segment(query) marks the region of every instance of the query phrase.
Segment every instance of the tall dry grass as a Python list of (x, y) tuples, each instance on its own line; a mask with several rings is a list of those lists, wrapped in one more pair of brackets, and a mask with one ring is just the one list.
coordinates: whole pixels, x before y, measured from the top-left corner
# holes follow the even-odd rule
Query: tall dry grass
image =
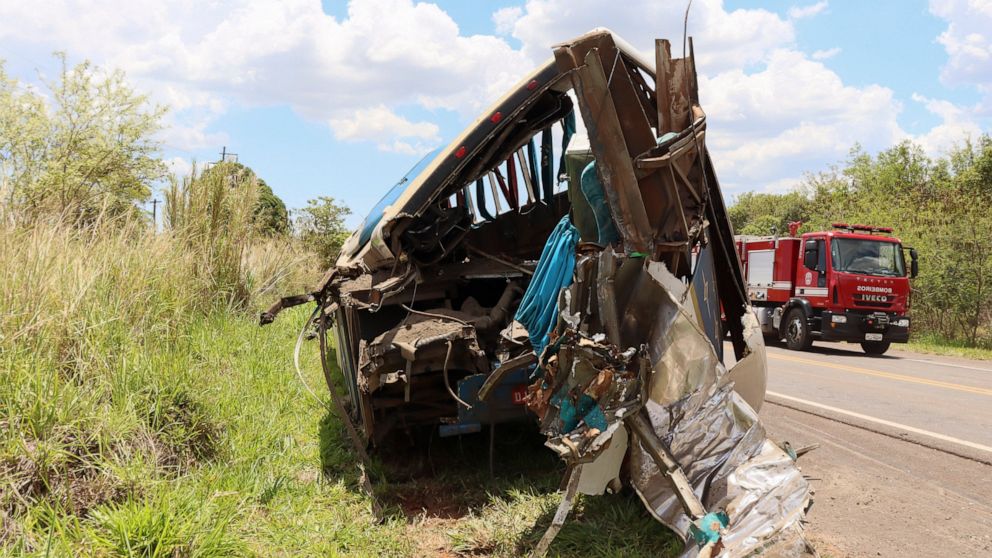
[[(45, 525), (71, 528), (82, 517), (95, 522), (113, 506), (132, 502), (156, 479), (174, 478), (215, 457), (224, 426), (197, 376), (198, 355), (189, 348), (195, 325), (216, 316), (244, 316), (242, 323), (277, 294), (308, 289), (317, 275), (306, 253), (292, 238), (264, 238), (253, 233), (250, 215), (251, 191), (195, 180), (177, 181), (171, 191), (166, 230), (156, 233), (146, 221), (125, 218), (104, 219), (82, 229), (56, 221), (34, 223), (30, 228), (0, 223), (0, 550), (13, 548), (16, 553), (43, 550)], [(86, 539), (96, 546), (113, 540), (113, 521), (108, 519)], [(143, 507), (133, 515), (146, 521), (162, 520)], [(226, 548), (224, 540), (203, 539), (205, 547)], [(213, 527), (201, 526), (206, 537)]]

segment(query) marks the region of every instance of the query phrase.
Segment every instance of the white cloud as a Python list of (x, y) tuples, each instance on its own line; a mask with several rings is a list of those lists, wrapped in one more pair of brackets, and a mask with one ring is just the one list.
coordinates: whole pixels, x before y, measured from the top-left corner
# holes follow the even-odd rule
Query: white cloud
[[(319, 0), (238, 0), (222, 3), (147, 0), (93, 4), (80, 0), (50, 0), (43, 2), (0, 2), (0, 45), (5, 50), (44, 52), (64, 48), (75, 58), (89, 57), (98, 64), (123, 68), (137, 86), (154, 92), (155, 99), (172, 105), (180, 115), (185, 111), (197, 111), (196, 122), (211, 120), (231, 105), (250, 106), (288, 105), (304, 117), (316, 121), (347, 120), (355, 111), (414, 104), (469, 113), (480, 109), (529, 69), (530, 64), (502, 38), (482, 35), (464, 36), (451, 18), (436, 5), (405, 0), (365, 0), (350, 2), (346, 18), (339, 20), (323, 12)], [(183, 148), (194, 149), (206, 138), (193, 127), (170, 141), (189, 141)]]
[[(685, 3), (648, 0), (627, 1), (621, 5), (602, 0), (527, 0), (522, 11), (500, 14), (500, 25), (523, 44), (523, 51), (533, 64), (551, 57), (550, 47), (554, 44), (586, 32), (595, 27), (608, 27), (653, 59), (654, 38), (667, 38), (672, 42), (674, 54), (681, 57)], [(694, 38), (698, 66), (712, 73), (759, 62), (769, 50), (791, 44), (795, 38), (792, 24), (777, 14), (761, 9), (725, 10), (721, 0), (696, 0), (692, 4), (688, 22), (688, 34)]]
[[(375, 141), (382, 150), (412, 154), (426, 151), (440, 142), (439, 127), (435, 124), (428, 122), (413, 122), (398, 115), (383, 105), (370, 108), (356, 110), (349, 116), (330, 119), (329, 124), (337, 139), (349, 141)], [(413, 144), (400, 138), (424, 140), (418, 143)]]
[(355, 111), (350, 117), (340, 118), (331, 118), (330, 123), (336, 138), (347, 140), (360, 140), (381, 139), (386, 136), (413, 137), (430, 140), (437, 140), (439, 129), (437, 125), (427, 122), (412, 122), (396, 114), (384, 106), (379, 106)]
[(187, 176), (192, 173), (193, 164), (191, 160), (180, 157), (172, 157), (164, 161), (165, 165), (172, 174), (179, 176)]
[(933, 99), (914, 93), (911, 98), (917, 102), (924, 104), (927, 110), (941, 119), (941, 123), (925, 133), (912, 138), (918, 143), (931, 155), (941, 155), (968, 139), (976, 139), (982, 134), (982, 130), (975, 120), (973, 109), (958, 106), (946, 100)]
[(794, 190), (803, 183), (803, 176), (788, 176), (764, 183), (760, 190), (761, 192), (768, 193), (776, 193), (778, 194), (788, 192)]
[[(212, 131), (217, 117), (232, 107), (289, 106), (305, 118), (324, 123), (341, 141), (364, 141), (389, 151), (418, 154), (440, 142), (438, 126), (403, 115), (403, 107), (455, 111), (467, 120), (537, 64), (551, 56), (551, 45), (600, 26), (609, 27), (651, 57), (655, 37), (669, 38), (676, 56), (681, 56), (684, 2), (633, 0), (620, 4), (607, 0), (531, 0), (492, 13), (495, 35), (465, 35), (451, 17), (435, 4), (410, 0), (352, 0), (344, 18), (324, 14), (318, 0), (233, 0), (223, 3), (147, 0), (92, 4), (83, 0), (47, 0), (43, 2), (0, 2), (0, 50), (41, 55), (56, 49), (126, 70), (134, 83), (175, 108), (163, 137), (172, 148), (192, 149), (229, 143), (224, 133)], [(785, 15), (762, 9), (727, 9), (721, 0), (694, 0), (687, 31), (694, 39), (703, 105), (710, 117), (708, 140), (723, 184), (730, 190), (776, 188), (839, 160), (856, 141), (869, 149), (882, 148), (906, 136), (897, 121), (901, 108), (890, 89), (878, 85), (852, 86), (820, 62), (839, 53), (839, 47), (803, 55), (796, 46), (796, 21), (822, 13), (829, 5), (824, 1), (792, 8)], [(992, 2), (976, 0), (934, 1), (930, 10), (950, 23), (939, 39), (950, 58), (942, 76), (946, 83), (972, 83), (992, 95), (992, 52), (989, 48)], [(947, 106), (925, 102), (941, 115), (942, 123), (918, 139), (934, 147), (958, 131), (975, 129), (969, 123), (978, 109), (953, 114)]]
[(709, 141), (718, 170), (725, 169), (730, 172), (724, 181), (730, 188), (760, 188), (767, 184), (782, 183), (783, 179), (820, 169), (842, 158), (856, 142), (870, 149), (885, 148), (905, 135), (897, 123), (897, 117), (901, 109), (891, 90), (876, 85), (857, 87), (844, 84), (838, 75), (819, 62), (808, 59), (798, 51), (782, 49), (770, 54), (765, 68), (758, 72), (731, 71), (701, 80), (700, 85), (710, 119)]
[(210, 124), (210, 120), (195, 122), (190, 122), (186, 119), (174, 119), (167, 116), (165, 128), (159, 132), (157, 139), (167, 148), (187, 152), (231, 144), (231, 137), (225, 132), (213, 132), (206, 130)]
[(992, 2), (952, 0), (948, 1), (931, 2), (931, 12), (948, 21), (948, 28), (936, 39), (944, 47), (949, 59), (942, 72), (941, 78), (948, 84), (974, 83), (986, 87), (992, 86), (992, 31)]
[(841, 52), (841, 47), (834, 47), (829, 49), (823, 49), (814, 51), (810, 56), (813, 60), (826, 60), (834, 57)]
[(506, 34), (511, 32), (516, 21), (520, 19), (523, 14), (523, 9), (519, 6), (511, 6), (502, 8), (493, 13), (491, 18), (498, 34)]
[(825, 11), (828, 6), (828, 2), (824, 0), (811, 5), (803, 6), (797, 6), (791, 7), (788, 11), (788, 17), (793, 20), (808, 18), (813, 17)]
[(973, 87), (983, 98), (973, 107), (960, 106), (945, 100), (928, 98), (914, 93), (913, 100), (924, 104), (929, 112), (940, 117), (941, 122), (931, 130), (914, 138), (932, 154), (941, 154), (968, 137), (975, 138), (982, 134), (992, 122), (992, 0), (930, 0), (930, 12), (947, 21), (947, 27), (937, 38), (937, 42), (943, 46), (949, 58), (941, 70), (941, 81), (946, 84), (959, 87)]

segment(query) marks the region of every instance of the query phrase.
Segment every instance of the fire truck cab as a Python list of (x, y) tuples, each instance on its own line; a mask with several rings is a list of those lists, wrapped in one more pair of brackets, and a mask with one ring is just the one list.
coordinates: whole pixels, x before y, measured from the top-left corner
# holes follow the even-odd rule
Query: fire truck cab
[(833, 230), (795, 235), (801, 223), (790, 223), (790, 237), (767, 237), (737, 236), (736, 242), (748, 286), (748, 294), (764, 333), (785, 340), (791, 350), (807, 350), (814, 340), (858, 342), (868, 355), (882, 355), (892, 343), (908, 342), (911, 326), (909, 312), (911, 293), (909, 280), (919, 272), (916, 250), (909, 248), (910, 265), (908, 270), (903, 246), (899, 239), (891, 236), (892, 228), (834, 223)]

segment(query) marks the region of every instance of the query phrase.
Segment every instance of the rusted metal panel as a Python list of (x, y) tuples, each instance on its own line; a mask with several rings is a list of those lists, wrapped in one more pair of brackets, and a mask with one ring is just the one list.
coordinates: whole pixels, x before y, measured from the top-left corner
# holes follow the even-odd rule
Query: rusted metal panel
[[(618, 117), (613, 98), (607, 94), (607, 78), (599, 57), (595, 51), (589, 51), (582, 65), (576, 68), (573, 77), (573, 85), (580, 102), (580, 108), (589, 133), (590, 144), (597, 163), (596, 169), (606, 190), (611, 211), (618, 228), (622, 230), (626, 251), (648, 253), (653, 251), (651, 228), (631, 161), (627, 150), (624, 132)], [(566, 56), (556, 51), (556, 58), (560, 60)]]
[[(623, 132), (624, 145), (630, 158), (638, 157), (656, 146), (659, 132), (652, 128), (652, 122), (657, 120), (657, 108), (650, 103), (655, 101), (654, 95), (649, 98), (640, 91), (632, 76), (636, 69), (629, 67), (610, 33), (593, 33), (557, 48), (568, 53), (555, 56), (563, 70), (570, 64), (576, 68), (581, 68), (592, 52), (598, 54), (600, 65), (607, 71), (606, 86), (598, 95), (611, 97)], [(665, 183), (664, 176), (656, 173), (636, 173), (639, 191), (653, 239), (665, 241), (686, 241), (687, 228), (671, 218), (680, 208), (680, 202), (677, 196), (665, 195), (673, 192), (671, 186)]]
[(657, 110), (659, 126), (658, 131), (659, 135), (678, 131), (682, 129), (674, 124), (674, 111), (672, 95), (669, 89), (669, 81), (671, 73), (671, 49), (670, 42), (665, 39), (657, 39), (655, 43), (656, 66), (655, 85), (655, 90), (657, 101)]

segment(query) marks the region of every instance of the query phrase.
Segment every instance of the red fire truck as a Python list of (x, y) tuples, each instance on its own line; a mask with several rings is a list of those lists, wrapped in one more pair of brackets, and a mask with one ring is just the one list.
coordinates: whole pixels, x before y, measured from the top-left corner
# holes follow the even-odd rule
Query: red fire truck
[(916, 250), (909, 248), (910, 268), (907, 273), (903, 247), (899, 239), (891, 236), (892, 228), (834, 223), (834, 230), (796, 234), (801, 222), (790, 223), (790, 237), (767, 237), (737, 236), (736, 241), (748, 287), (749, 297), (765, 334), (785, 340), (791, 350), (807, 350), (815, 340), (857, 342), (868, 355), (882, 355), (892, 342), (903, 343), (908, 341), (910, 333), (910, 278), (918, 274), (918, 260)]

